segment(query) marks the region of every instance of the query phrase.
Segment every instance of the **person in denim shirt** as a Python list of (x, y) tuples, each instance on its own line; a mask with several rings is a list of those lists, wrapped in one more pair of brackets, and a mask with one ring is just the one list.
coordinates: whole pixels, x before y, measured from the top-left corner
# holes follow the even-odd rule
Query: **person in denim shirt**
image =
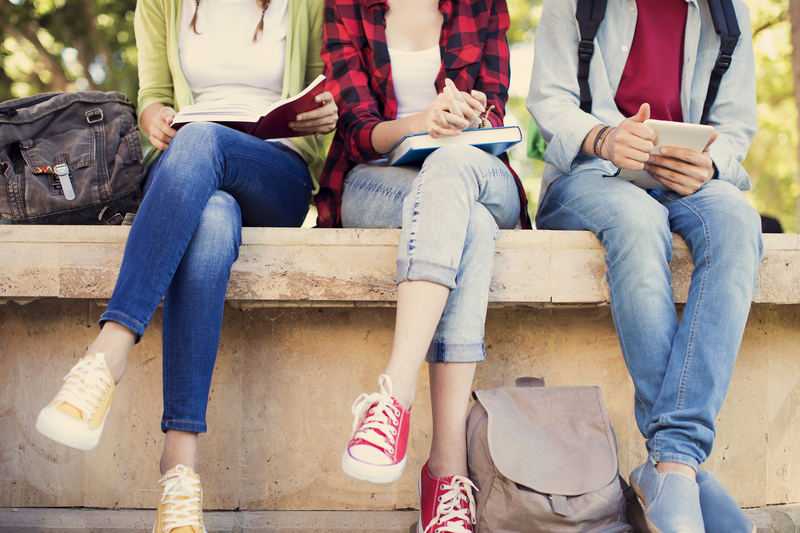
[[(621, 348), (635, 386), (635, 415), (640, 431), (647, 440), (648, 461), (633, 471), (630, 481), (645, 504), (649, 525), (660, 532), (750, 532), (754, 527), (728, 493), (700, 465), (709, 457), (715, 436), (715, 419), (725, 397), (748, 315), (762, 250), (759, 217), (741, 192), (750, 188), (750, 179), (741, 165), (757, 127), (754, 62), (748, 8), (739, 0), (733, 1), (739, 24), (743, 31), (706, 122), (716, 129), (701, 155), (669, 146), (650, 156), (657, 139), (652, 128), (643, 123), (648, 117), (699, 124), (720, 41), (705, 0), (609, 0), (604, 21), (597, 32), (589, 79), (593, 103), (591, 114), (580, 110), (577, 52), (580, 36), (575, 14), (577, 1), (547, 0), (537, 29), (534, 67), (527, 105), (547, 143), (543, 183), (536, 222), (539, 229), (592, 230), (605, 247), (611, 309)], [(687, 302), (679, 320), (674, 304), (669, 266), (672, 253), (672, 231), (684, 239), (692, 254), (694, 267)], [(629, 181), (610, 177), (619, 169), (646, 170), (669, 190), (641, 189)]]

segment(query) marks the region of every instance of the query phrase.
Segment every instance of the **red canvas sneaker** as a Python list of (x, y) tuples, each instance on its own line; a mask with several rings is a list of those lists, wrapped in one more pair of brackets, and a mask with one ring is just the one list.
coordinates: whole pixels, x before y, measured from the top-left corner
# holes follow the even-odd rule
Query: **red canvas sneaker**
[(379, 392), (371, 394), (362, 393), (353, 404), (352, 411), (354, 415), (353, 434), (349, 443), (342, 456), (342, 468), (345, 473), (357, 479), (377, 483), (391, 483), (400, 477), (406, 462), (406, 452), (410, 421), (410, 411), (403, 408), (392, 396), (392, 379), (386, 374), (379, 376)]
[(426, 463), (421, 472), (418, 485), (420, 502), (420, 517), (417, 527), (417, 533), (472, 533), (475, 520), (475, 503), (472, 489), (476, 488), (470, 480), (462, 476), (454, 476), (439, 478), (432, 476)]

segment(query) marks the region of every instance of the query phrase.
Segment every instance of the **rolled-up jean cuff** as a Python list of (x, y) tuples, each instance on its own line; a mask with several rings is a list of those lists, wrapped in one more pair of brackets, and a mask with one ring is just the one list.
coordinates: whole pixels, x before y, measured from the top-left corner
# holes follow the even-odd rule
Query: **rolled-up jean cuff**
[(406, 259), (397, 259), (397, 284), (407, 281), (426, 281), (436, 283), (445, 286), (452, 290), (456, 288), (456, 278), (458, 269), (427, 261), (415, 259), (410, 260)]
[(141, 322), (137, 321), (126, 315), (115, 311), (108, 311), (108, 310), (102, 314), (98, 322), (101, 328), (106, 321), (113, 321), (131, 330), (136, 336), (136, 344), (140, 341), (146, 328), (146, 324), (142, 324)]
[(203, 422), (198, 422), (178, 420), (162, 420), (161, 425), (161, 431), (165, 433), (168, 430), (173, 430), (198, 433), (207, 433), (207, 425)]
[(426, 362), (431, 363), (471, 363), (482, 362), (486, 359), (485, 346), (483, 342), (463, 344), (450, 343), (433, 340), (426, 355)]
[(697, 471), (699, 467), (699, 464), (697, 460), (688, 456), (680, 454), (661, 453), (651, 452), (650, 456), (656, 463), (663, 462), (672, 462), (687, 465)]

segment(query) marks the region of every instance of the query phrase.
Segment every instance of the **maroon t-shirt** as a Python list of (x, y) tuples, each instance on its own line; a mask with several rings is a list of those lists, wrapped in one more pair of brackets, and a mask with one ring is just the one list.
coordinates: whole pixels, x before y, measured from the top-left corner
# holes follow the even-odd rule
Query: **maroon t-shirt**
[(626, 118), (635, 115), (642, 103), (649, 103), (651, 108), (651, 118), (674, 121), (683, 121), (680, 97), (685, 29), (688, 7), (686, 0), (636, 0), (638, 15), (634, 37), (615, 100), (619, 110)]

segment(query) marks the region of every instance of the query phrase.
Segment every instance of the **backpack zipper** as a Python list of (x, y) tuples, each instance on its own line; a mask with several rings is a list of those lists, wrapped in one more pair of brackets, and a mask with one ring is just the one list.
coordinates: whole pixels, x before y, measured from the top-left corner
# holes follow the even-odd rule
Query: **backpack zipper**
[(17, 115), (17, 110), (22, 109), (33, 106), (46, 101), (53, 98), (59, 94), (57, 93), (52, 94), (31, 100), (21, 105), (12, 107), (0, 108), (0, 114), (6, 115), (10, 117), (13, 117)]

